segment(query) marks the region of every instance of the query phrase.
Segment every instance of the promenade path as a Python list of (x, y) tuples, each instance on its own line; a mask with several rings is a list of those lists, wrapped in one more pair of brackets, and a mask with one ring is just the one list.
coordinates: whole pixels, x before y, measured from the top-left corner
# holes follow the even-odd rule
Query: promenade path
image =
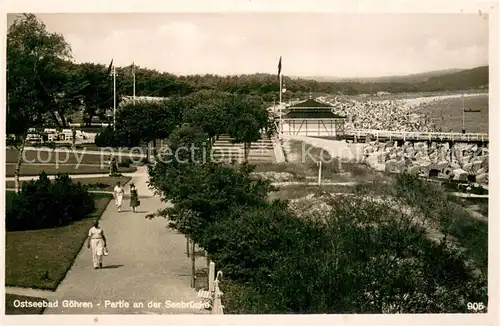
[(101, 150), (96, 150), (88, 149), (90, 150), (84, 149), (86, 150), (78, 149), (73, 149), (69, 147), (67, 148), (53, 148), (55, 149), (44, 147), (25, 147), (25, 151), (49, 152), (67, 153), (78, 154), (87, 154), (108, 156), (112, 154), (116, 156), (127, 156), (142, 157), (146, 157), (147, 155), (143, 153), (137, 152), (132, 152), (125, 150), (114, 149), (108, 148), (108, 150), (103, 149)]
[[(97, 173), (93, 174), (69, 174), (69, 175), (72, 179), (91, 178), (105, 178), (110, 176), (109, 173)], [(133, 178), (138, 177), (143, 173), (138, 171), (142, 167), (139, 167), (137, 171), (132, 173), (121, 173), (122, 176), (129, 177)], [(33, 176), (20, 176), (19, 179), (21, 181), (31, 180), (35, 180), (39, 178), (39, 176), (35, 175)], [(4, 177), (5, 181), (14, 181), (16, 177)], [(56, 175), (48, 175), (47, 177), (50, 179), (55, 179)]]
[[(45, 296), (48, 300), (59, 300), (59, 308), (46, 308), (45, 314), (204, 314), (209, 312), (201, 308), (170, 308), (165, 306), (165, 301), (180, 302), (200, 302), (195, 290), (190, 287), (191, 263), (185, 252), (186, 242), (184, 235), (166, 228), (167, 221), (163, 218), (148, 220), (144, 218), (146, 214), (167, 206), (147, 188), (148, 177), (146, 167), (139, 167), (138, 171), (134, 173), (131, 180), (137, 187), (141, 203), (138, 212), (134, 214), (129, 206), (129, 198), (125, 197), (122, 213), (117, 212), (114, 202), (112, 200), (101, 217), (101, 225), (105, 231), (108, 241), (109, 256), (104, 257), (104, 269), (93, 270), (91, 252), (84, 245), (64, 279), (55, 291)], [(93, 308), (62, 308), (62, 300), (75, 300), (79, 302), (92, 302)], [(114, 308), (105, 306), (105, 300), (116, 302), (124, 300), (131, 306)], [(148, 308), (148, 301), (161, 302), (161, 308)], [(132, 302), (143, 302), (144, 308), (134, 308)], [(5, 292), (23, 294), (13, 288), (7, 288)], [(129, 190), (128, 184), (125, 188), (127, 194)], [(23, 293), (31, 293), (28, 289)]]

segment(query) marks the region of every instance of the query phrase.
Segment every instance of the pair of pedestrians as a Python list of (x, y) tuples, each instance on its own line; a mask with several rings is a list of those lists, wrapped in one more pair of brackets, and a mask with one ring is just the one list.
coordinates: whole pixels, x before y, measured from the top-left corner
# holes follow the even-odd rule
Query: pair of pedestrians
[[(119, 213), (121, 210), (121, 206), (122, 208), (124, 194), (125, 192), (120, 182), (117, 182), (117, 184), (115, 187), (113, 192), (115, 200), (115, 203)], [(140, 205), (140, 202), (138, 198), (138, 193), (136, 188), (134, 184), (132, 183), (131, 182), (130, 189), (130, 207), (132, 207), (134, 213), (136, 212), (136, 208)]]

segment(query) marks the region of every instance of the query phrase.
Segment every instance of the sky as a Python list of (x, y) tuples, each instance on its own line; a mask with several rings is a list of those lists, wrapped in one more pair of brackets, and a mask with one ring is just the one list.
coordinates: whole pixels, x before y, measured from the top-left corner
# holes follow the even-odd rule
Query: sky
[[(193, 74), (215, 74), (222, 75), (264, 73), (276, 74), (278, 61), (282, 55), (282, 71), (284, 75), (297, 76), (329, 76), (347, 78), (401, 75), (446, 69), (462, 68), (466, 69), (488, 64), (488, 16), (476, 14), (401, 14), (281, 13), (211, 13), (189, 14), (182, 13), (124, 14), (92, 14), (72, 13), (68, 14), (37, 14), (50, 31), (61, 33), (70, 44), (75, 62), (90, 62), (109, 64), (112, 58), (118, 66), (126, 66), (134, 62), (139, 66), (180, 75)], [(9, 26), (16, 17), (10, 13), (6, 18)]]

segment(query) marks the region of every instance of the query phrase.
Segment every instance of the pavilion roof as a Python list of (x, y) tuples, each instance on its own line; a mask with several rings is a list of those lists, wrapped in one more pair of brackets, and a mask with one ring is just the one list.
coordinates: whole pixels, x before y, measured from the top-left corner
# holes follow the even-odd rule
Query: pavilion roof
[(300, 108), (333, 108), (332, 106), (326, 103), (319, 102), (311, 98), (310, 98), (305, 101), (297, 103), (289, 107), (289, 109)]
[(295, 108), (297, 109), (292, 109), (287, 113), (283, 115), (283, 118), (288, 119), (333, 119), (346, 118), (332, 112), (330, 108), (305, 108), (299, 109), (301, 108)]

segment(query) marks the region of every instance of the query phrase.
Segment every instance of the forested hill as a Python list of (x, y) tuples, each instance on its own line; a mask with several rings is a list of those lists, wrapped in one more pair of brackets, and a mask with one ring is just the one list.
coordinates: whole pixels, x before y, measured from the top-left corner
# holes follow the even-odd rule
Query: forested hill
[(350, 82), (373, 83), (416, 83), (423, 82), (428, 80), (432, 77), (438, 77), (462, 71), (465, 69), (447, 69), (445, 70), (439, 70), (420, 73), (409, 74), (405, 75), (389, 75), (381, 77), (343, 77), (321, 76), (295, 77), (291, 76), (289, 77), (296, 78), (309, 79), (316, 80), (320, 82)]
[(489, 66), (483, 66), (458, 72), (442, 76), (430, 78), (426, 83), (430, 86), (438, 87), (438, 85), (444, 85), (451, 89), (480, 88), (487, 88), (489, 83)]
[[(427, 79), (419, 82), (333, 82), (319, 81), (302, 78), (293, 79), (285, 76), (284, 83), (287, 90), (284, 97), (305, 97), (310, 92), (320, 93), (363, 94), (375, 93), (381, 91), (394, 93), (407, 92), (447, 91), (464, 90), (482, 88), (487, 88), (488, 82), (488, 66), (484, 66), (438, 76), (431, 76)], [(177, 76), (167, 73), (163, 73), (143, 68), (136, 68), (136, 87), (137, 95), (152, 96), (167, 96), (177, 93), (187, 93), (202, 89), (212, 89), (232, 92), (249, 93), (264, 96), (266, 100), (272, 101), (277, 98), (279, 88), (278, 77), (274, 74), (264, 74), (260, 73), (249, 75), (229, 76), (207, 75), (199, 75)], [(120, 86), (126, 94), (132, 94), (132, 80), (129, 67), (124, 67), (120, 76)]]

